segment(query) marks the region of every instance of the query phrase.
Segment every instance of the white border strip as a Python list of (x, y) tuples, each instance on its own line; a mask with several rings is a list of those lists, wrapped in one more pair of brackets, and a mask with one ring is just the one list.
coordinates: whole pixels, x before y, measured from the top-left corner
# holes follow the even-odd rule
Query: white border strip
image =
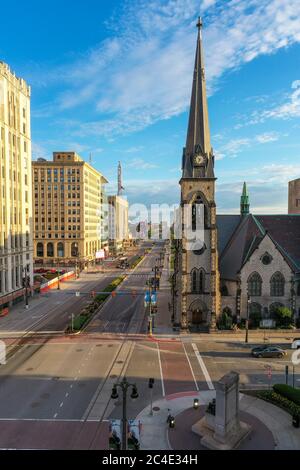
[(201, 368), (206, 381), (209, 389), (212, 390), (214, 390), (215, 389), (210, 377), (210, 376), (204, 362), (196, 345), (197, 344), (192, 343), (192, 347), (195, 353), (197, 359)]
[(162, 392), (162, 396), (165, 397), (165, 390), (163, 376), (161, 360), (160, 353), (159, 345), (157, 342), (157, 348), (159, 364), (161, 379)]
[(190, 360), (188, 356), (188, 354), (184, 345), (184, 343), (182, 343), (182, 346), (184, 350), (186, 357), (190, 367), (193, 378), (195, 383), (196, 389), (198, 392), (199, 390), (199, 389), (197, 381), (191, 364)]

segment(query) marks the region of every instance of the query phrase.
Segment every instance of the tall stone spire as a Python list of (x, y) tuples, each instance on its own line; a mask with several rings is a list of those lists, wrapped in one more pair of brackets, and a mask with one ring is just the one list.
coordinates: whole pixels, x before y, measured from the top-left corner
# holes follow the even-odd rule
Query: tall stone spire
[(244, 216), (249, 214), (250, 210), (250, 199), (249, 194), (246, 183), (245, 181), (243, 185), (243, 190), (242, 192), (240, 208), (241, 216)]
[(197, 24), (198, 32), (196, 54), (193, 80), (189, 119), (188, 130), (186, 144), (183, 155), (183, 177), (189, 178), (206, 177), (214, 177), (214, 160), (211, 147), (206, 88), (204, 61), (204, 56), (202, 40), (202, 21), (200, 17)]

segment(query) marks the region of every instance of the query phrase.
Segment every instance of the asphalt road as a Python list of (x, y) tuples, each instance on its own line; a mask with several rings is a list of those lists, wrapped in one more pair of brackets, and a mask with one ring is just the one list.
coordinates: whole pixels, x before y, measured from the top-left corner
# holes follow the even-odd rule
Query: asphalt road
[[(31, 340), (10, 359), (6, 365), (0, 366), (0, 447), (22, 448), (57, 448), (58, 444), (45, 437), (51, 423), (51, 433), (62, 437), (55, 442), (61, 442), (64, 448), (72, 444), (68, 441), (71, 422), (78, 432), (78, 440), (71, 445), (86, 448), (94, 448), (100, 428), (89, 428), (88, 433), (77, 427), (83, 423), (98, 423), (111, 417), (120, 419), (122, 414), (121, 400), (111, 400), (111, 389), (116, 380), (125, 375), (130, 382), (138, 386), (139, 398), (132, 401), (128, 395), (128, 418), (134, 418), (150, 403), (151, 393), (147, 385), (150, 377), (155, 379), (152, 397), (154, 401), (163, 397), (171, 400), (177, 394), (185, 394), (192, 391), (213, 389), (216, 380), (233, 369), (240, 373), (241, 386), (245, 388), (266, 388), (271, 384), (285, 381), (285, 365), (292, 372), (291, 349), (285, 359), (256, 359), (249, 356), (252, 344), (244, 345), (240, 338), (227, 335), (209, 336), (186, 335), (151, 339), (145, 334), (147, 325), (143, 296), (130, 294), (113, 297), (108, 300), (83, 334), (74, 337), (52, 335), (45, 341), (38, 337)], [(151, 252), (121, 286), (119, 290), (143, 292), (146, 280), (151, 272), (162, 246), (155, 246)], [(295, 369), (295, 385), (300, 385), (300, 365)], [(271, 376), (267, 373), (269, 366), (273, 367)], [(250, 341), (259, 343), (261, 339), (254, 341), (253, 334)], [(20, 433), (27, 434), (23, 442)], [(9, 433), (4, 432), (9, 423)], [(290, 374), (289, 383), (293, 380)]]

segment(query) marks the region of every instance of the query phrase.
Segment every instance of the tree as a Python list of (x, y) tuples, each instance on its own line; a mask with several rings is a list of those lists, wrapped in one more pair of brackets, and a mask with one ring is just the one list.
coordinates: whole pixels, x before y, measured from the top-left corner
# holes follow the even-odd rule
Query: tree
[(274, 310), (274, 317), (278, 326), (289, 326), (292, 320), (292, 312), (289, 308), (285, 307), (279, 307)]

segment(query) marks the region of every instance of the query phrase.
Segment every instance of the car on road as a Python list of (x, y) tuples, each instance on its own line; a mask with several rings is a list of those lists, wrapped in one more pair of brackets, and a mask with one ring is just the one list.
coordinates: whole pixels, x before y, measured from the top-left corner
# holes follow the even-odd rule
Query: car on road
[(257, 348), (254, 348), (251, 352), (251, 353), (253, 357), (263, 358), (272, 358), (270, 357), (282, 358), (286, 355), (286, 351), (281, 348), (277, 346), (269, 346), (262, 349), (254, 350)]
[(300, 349), (300, 338), (294, 338), (291, 346), (292, 349)]

